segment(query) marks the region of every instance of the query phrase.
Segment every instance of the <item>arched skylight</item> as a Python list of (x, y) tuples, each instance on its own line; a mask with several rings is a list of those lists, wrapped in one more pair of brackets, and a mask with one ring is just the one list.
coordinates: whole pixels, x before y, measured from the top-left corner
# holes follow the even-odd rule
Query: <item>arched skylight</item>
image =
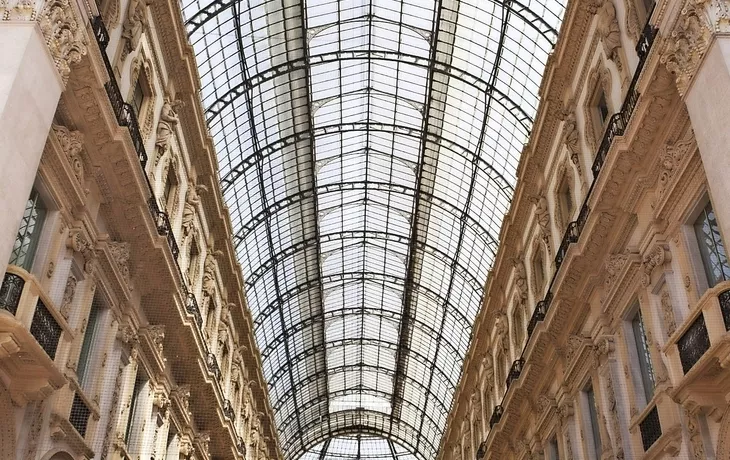
[(339, 433), (369, 433), (397, 441), (419, 459), (434, 459), (438, 450), (489, 271), (497, 249), (500, 227), (513, 193), (519, 156), (533, 124), (542, 72), (555, 42), (565, 6), (554, 0), (339, 0), (182, 0), (187, 29), (197, 57), (202, 84), (201, 96), (218, 155), (221, 185), (232, 218), (233, 240), (246, 280), (247, 294), (284, 456), (294, 460)]

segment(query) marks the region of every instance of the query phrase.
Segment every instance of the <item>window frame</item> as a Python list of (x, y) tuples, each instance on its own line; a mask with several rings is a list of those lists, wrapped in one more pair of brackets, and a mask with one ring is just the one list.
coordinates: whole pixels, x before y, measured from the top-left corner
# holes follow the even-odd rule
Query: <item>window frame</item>
[[(26, 204), (20, 224), (17, 230), (10, 257), (8, 264), (15, 265), (31, 273), (36, 264), (36, 260), (40, 243), (43, 238), (45, 225), (49, 219), (49, 207), (41, 192), (35, 185), (26, 201)], [(25, 217), (30, 210), (31, 214), (35, 210), (37, 213), (34, 222), (33, 229), (28, 232), (29, 223), (26, 227), (23, 231), (25, 221), (31, 217)], [(23, 241), (29, 236), (30, 241), (26, 247), (24, 254), (19, 253), (23, 245)], [(17, 241), (21, 241), (20, 245), (16, 248)], [(18, 262), (22, 256), (22, 262)]]
[(655, 395), (656, 383), (656, 378), (654, 372), (650, 345), (646, 334), (647, 327), (644, 320), (639, 303), (637, 300), (635, 306), (632, 310), (630, 315), (627, 319), (628, 324), (628, 328), (631, 332), (631, 342), (632, 358), (638, 365), (639, 371), (638, 378), (633, 379), (637, 392), (642, 394), (644, 398), (644, 407), (650, 403)]
[(730, 267), (730, 262), (728, 259), (727, 250), (720, 227), (715, 216), (715, 225), (719, 234), (719, 240), (715, 241), (714, 235), (710, 235), (713, 242), (713, 250), (708, 250), (701, 242), (698, 230), (698, 221), (709, 215), (708, 209), (714, 215), (714, 207), (709, 197), (705, 197), (700, 203), (687, 221), (687, 225), (690, 229), (697, 254), (695, 258), (699, 264), (698, 271), (703, 275), (701, 278), (704, 282), (705, 289), (711, 288), (723, 281), (730, 280), (730, 276), (726, 275), (724, 269), (718, 279), (711, 273), (712, 267), (707, 265), (710, 261), (707, 258), (713, 253), (718, 254), (716, 250), (717, 246), (722, 247), (726, 264), (719, 263), (722, 266), (726, 266)]
[(103, 322), (104, 315), (106, 308), (106, 302), (98, 288), (95, 293), (89, 309), (86, 326), (78, 356), (76, 371), (78, 382), (82, 389), (86, 389), (91, 382), (88, 380), (95, 370), (94, 361), (94, 345), (99, 337), (100, 326)]
[(602, 444), (600, 434), (599, 417), (600, 413), (598, 409), (597, 401), (593, 383), (590, 378), (581, 392), (583, 401), (583, 406), (586, 410), (584, 419), (587, 426), (585, 427), (586, 431), (590, 433), (590, 439), (586, 446), (590, 457), (594, 460), (601, 460)]

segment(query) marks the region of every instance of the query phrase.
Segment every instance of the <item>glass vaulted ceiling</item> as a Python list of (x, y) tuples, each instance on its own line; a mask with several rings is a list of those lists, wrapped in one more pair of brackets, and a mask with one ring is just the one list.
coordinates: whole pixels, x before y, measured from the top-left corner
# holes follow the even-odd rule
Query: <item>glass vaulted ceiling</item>
[(182, 0), (188, 33), (196, 54), (202, 83), (201, 97), (218, 155), (221, 185), (233, 222), (233, 241), (246, 279), (247, 293), (284, 456), (294, 460), (330, 439), (367, 434), (396, 441), (421, 460), (436, 457), (483, 292), (483, 286), (497, 250), (499, 230), (514, 189), (519, 154), (529, 135), (538, 102), (538, 88), (547, 58), (554, 45), (565, 6), (557, 0), (445, 0), (434, 2), (423, 0)]

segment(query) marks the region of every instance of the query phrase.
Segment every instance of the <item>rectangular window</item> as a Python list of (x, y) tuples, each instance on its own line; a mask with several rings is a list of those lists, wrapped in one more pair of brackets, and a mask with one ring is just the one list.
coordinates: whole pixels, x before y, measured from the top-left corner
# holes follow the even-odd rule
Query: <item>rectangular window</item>
[(585, 393), (587, 400), (587, 406), (590, 426), (589, 427), (592, 437), (594, 452), (594, 459), (599, 460), (601, 457), (602, 446), (601, 445), (600, 432), (598, 414), (594, 391), (593, 390), (592, 385), (589, 385), (585, 391)]
[(30, 271), (32, 267), (33, 261), (37, 248), (46, 214), (46, 209), (37, 191), (33, 189), (29, 198), (26, 203), (25, 210), (18, 231), (13, 247), (9, 264), (16, 265), (26, 270)]
[(78, 361), (77, 371), (77, 375), (82, 388), (86, 388), (88, 377), (89, 373), (92, 353), (92, 348), (98, 335), (98, 325), (101, 311), (103, 307), (97, 295), (95, 295), (90, 310), (81, 350)]
[(548, 446), (548, 459), (546, 460), (560, 460), (559, 450), (557, 438), (556, 437), (552, 437), (549, 441)]
[(144, 376), (138, 373), (133, 391), (132, 397), (130, 403), (125, 436), (125, 443), (129, 446), (130, 441), (135, 418), (136, 418), (136, 412), (139, 401), (139, 397), (146, 382)]
[(644, 394), (647, 404), (651, 401), (654, 390), (655, 382), (649, 346), (647, 341), (645, 328), (640, 311), (637, 311), (631, 322), (634, 339), (639, 365), (641, 376), (641, 380)]
[(140, 79), (138, 78), (133, 95), (132, 105), (136, 114), (138, 119), (140, 118), (143, 105), (144, 101), (144, 93)]
[(694, 223), (694, 228), (701, 256), (709, 287), (713, 287), (720, 282), (730, 279), (730, 267), (722, 239), (721, 240), (720, 230), (712, 207), (712, 203), (708, 202)]
[(600, 91), (599, 95), (597, 99), (596, 107), (598, 112), (599, 118), (599, 125), (604, 126), (607, 120), (609, 111), (604, 91)]

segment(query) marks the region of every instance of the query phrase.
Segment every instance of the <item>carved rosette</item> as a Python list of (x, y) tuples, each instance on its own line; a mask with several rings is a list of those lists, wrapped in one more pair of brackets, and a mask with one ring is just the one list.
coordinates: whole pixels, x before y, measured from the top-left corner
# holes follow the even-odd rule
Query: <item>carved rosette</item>
[(66, 246), (76, 252), (82, 255), (84, 262), (84, 271), (89, 275), (93, 273), (93, 262), (94, 260), (93, 245), (89, 240), (84, 231), (79, 228), (74, 228), (69, 230), (68, 237), (66, 241)]
[(87, 53), (87, 45), (88, 41), (85, 35), (82, 21), (77, 20), (74, 8), (69, 0), (50, 0), (45, 5), (38, 18), (39, 24), (58, 71), (65, 86), (69, 77), (72, 64), (80, 62), (82, 57)]

